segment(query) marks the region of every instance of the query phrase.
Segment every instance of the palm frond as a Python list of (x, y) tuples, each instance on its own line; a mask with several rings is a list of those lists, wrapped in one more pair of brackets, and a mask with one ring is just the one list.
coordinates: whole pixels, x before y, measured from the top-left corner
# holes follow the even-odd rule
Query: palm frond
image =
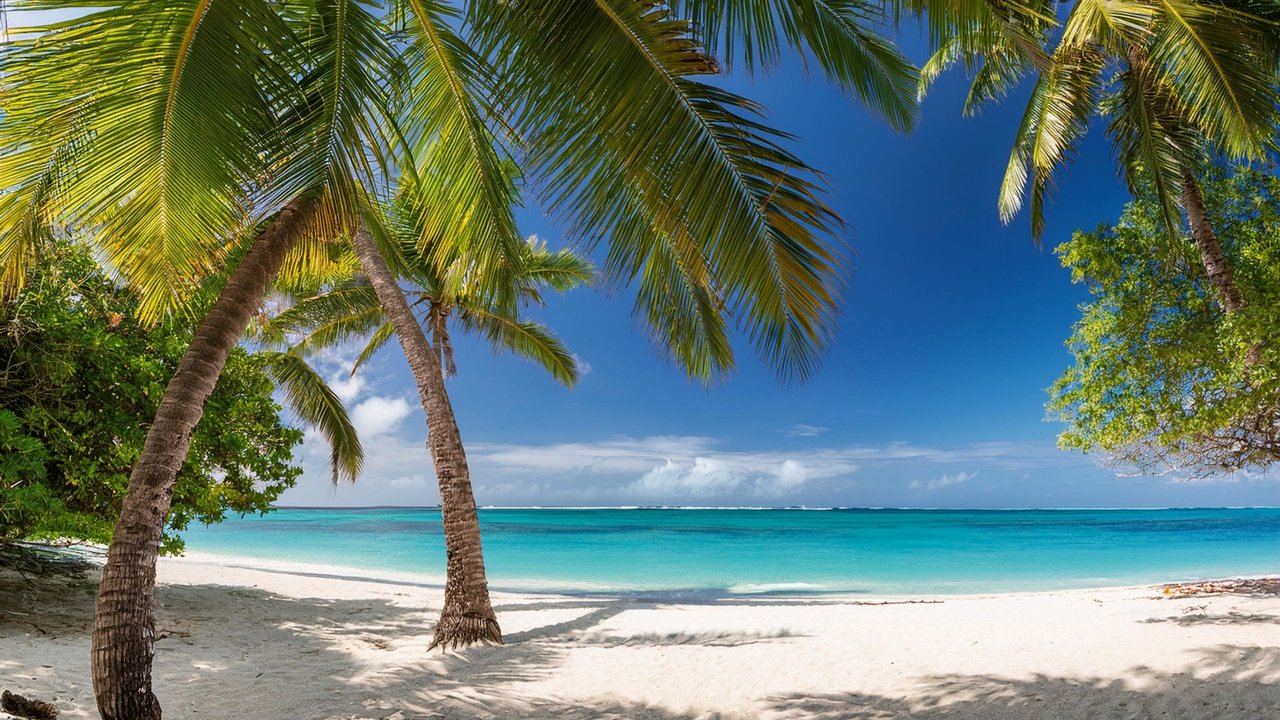
[(1060, 47), (1049, 70), (1042, 72), (1033, 90), (1016, 136), (1010, 159), (1000, 190), (998, 208), (1003, 222), (1010, 222), (1021, 207), (1030, 186), (1032, 235), (1038, 240), (1045, 229), (1043, 207), (1053, 176), (1068, 159), (1087, 130), (1087, 123), (1095, 108), (1100, 90), (1100, 75), (1103, 64), (1102, 58), (1093, 48), (1064, 48)]
[(1131, 62), (1117, 79), (1114, 92), (1106, 99), (1102, 109), (1112, 118), (1107, 129), (1116, 150), (1118, 165), (1131, 193), (1137, 196), (1148, 194), (1158, 203), (1166, 230), (1173, 239), (1179, 237), (1181, 220), (1180, 191), (1182, 172), (1198, 151), (1199, 141), (1187, 129), (1179, 116), (1176, 100), (1169, 95), (1170, 90), (1162, 85), (1152, 68), (1140, 62)]
[[(60, 147), (69, 142), (85, 144), (72, 163), (60, 163), (56, 205), (60, 219), (96, 233), (107, 260), (142, 291), (141, 316), (153, 321), (223, 259), (229, 241), (244, 227), (245, 188), (263, 172), (275, 128), (269, 103), (292, 92), (293, 53), (282, 39), (289, 36), (272, 3), (261, 0), (176, 0), (158, 5), (144, 0), (67, 2), (34, 3), (33, 8), (75, 10), (74, 17), (32, 29), (4, 52), (6, 121), (41, 132), (71, 132), (77, 135), (40, 138), (47, 146)], [(42, 118), (64, 118), (72, 114), (77, 121), (41, 125)]]
[[(483, 275), (492, 272), (495, 266), (518, 256), (523, 239), (516, 227), (512, 208), (518, 203), (518, 167), (511, 161), (490, 124), (500, 120), (494, 109), (493, 69), (453, 30), (459, 20), (455, 10), (435, 0), (398, 0), (406, 32), (412, 41), (407, 57), (409, 98), (398, 120), (412, 154), (411, 167), (402, 179), (400, 193), (413, 206), (419, 250), (435, 253), (438, 265), (446, 265), (445, 255), (462, 250)], [(501, 293), (506, 289), (494, 284), (488, 290)]]
[(324, 217), (328, 216), (326, 231), (352, 233), (365, 195), (384, 184), (388, 174), (395, 172), (395, 155), (392, 83), (402, 69), (396, 49), (389, 43), (383, 21), (370, 5), (352, 0), (308, 0), (283, 6), (297, 28), (296, 41), (306, 58), (306, 70), (299, 82), (298, 100), (283, 109), (281, 122), (293, 151), (272, 171), (277, 193), (294, 194), (312, 188), (325, 188)]
[(353, 361), (351, 373), (353, 374), (376, 354), (389, 340), (395, 336), (394, 328), (389, 322), (385, 322), (370, 335), (365, 346)]
[(574, 236), (590, 245), (608, 236), (611, 246), (634, 246), (653, 238), (653, 217), (674, 217), (714, 268), (724, 302), (764, 360), (784, 378), (805, 378), (813, 369), (833, 330), (836, 297), (842, 280), (839, 258), (828, 239), (842, 224), (821, 198), (820, 176), (781, 145), (789, 138), (760, 122), (760, 107), (746, 99), (692, 78), (711, 68), (691, 37), (687, 23), (669, 15), (664, 8), (620, 0), (524, 0), (502, 3), (480, 3), (488, 14), (474, 21), (493, 43), (492, 56), (503, 58), (531, 167), (546, 205), (569, 219)]
[(520, 276), (516, 281), (532, 289), (546, 288), (562, 293), (590, 284), (595, 280), (595, 269), (590, 261), (569, 249), (549, 250), (544, 243), (535, 245), (531, 238), (529, 249), (521, 264)]
[(878, 5), (860, 0), (680, 0), (671, 4), (673, 16), (689, 20), (692, 33), (706, 48), (707, 54), (722, 58), (728, 67), (741, 63), (748, 71), (777, 65), (786, 48), (813, 58), (831, 83), (884, 118), (896, 129), (907, 130), (914, 126), (918, 115), (914, 90), (917, 74), (911, 62), (882, 34), (886, 18)]
[(1159, 0), (1161, 15), (1155, 27), (1149, 53), (1150, 60), (1161, 72), (1162, 78), (1174, 88), (1188, 122), (1227, 153), (1237, 158), (1254, 159), (1261, 157), (1275, 131), (1278, 101), (1275, 60), (1258, 35), (1277, 32), (1256, 19), (1239, 17), (1215, 3)]
[(271, 342), (289, 342), (294, 337), (294, 350), (306, 354), (322, 348), (362, 339), (384, 322), (383, 314), (371, 287), (357, 286), (337, 289), (301, 300), (273, 317), (264, 329), (264, 335)]
[(267, 370), (283, 392), (287, 404), (303, 421), (315, 427), (331, 446), (332, 483), (336, 484), (340, 478), (354, 482), (361, 470), (364, 459), (363, 449), (356, 430), (350, 419), (342, 402), (302, 357), (292, 352), (262, 351), (256, 354), (265, 360)]
[(568, 386), (573, 386), (579, 378), (579, 368), (576, 360), (560, 340), (543, 325), (481, 310), (468, 310), (458, 314), (458, 321), (464, 328), (485, 338), (497, 350), (506, 350), (537, 363), (545, 369), (558, 381)]

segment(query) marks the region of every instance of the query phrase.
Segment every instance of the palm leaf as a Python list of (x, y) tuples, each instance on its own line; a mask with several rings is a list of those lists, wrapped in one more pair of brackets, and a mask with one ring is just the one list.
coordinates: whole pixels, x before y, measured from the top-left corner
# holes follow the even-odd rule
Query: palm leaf
[(365, 346), (354, 360), (351, 371), (352, 375), (362, 366), (395, 335), (393, 326), (389, 322), (385, 322), (370, 335)]
[(301, 356), (290, 352), (260, 351), (257, 355), (266, 361), (266, 369), (283, 391), (286, 402), (303, 421), (315, 427), (331, 446), (332, 481), (336, 484), (340, 478), (354, 482), (363, 465), (364, 455), (358, 435), (341, 401)]
[(1275, 59), (1263, 46), (1258, 37), (1260, 33), (1275, 33), (1275, 28), (1254, 18), (1237, 16), (1215, 4), (1182, 0), (1158, 0), (1162, 13), (1154, 31), (1149, 53), (1151, 62), (1160, 69), (1163, 77), (1175, 90), (1187, 120), (1226, 152), (1236, 157), (1254, 159), (1261, 157), (1275, 129), (1278, 102)]
[(457, 316), (462, 327), (483, 337), (497, 350), (506, 350), (535, 362), (543, 367), (558, 381), (572, 387), (580, 377), (577, 361), (560, 340), (543, 325), (481, 310), (467, 310)]
[(1136, 196), (1149, 195), (1157, 202), (1166, 231), (1172, 239), (1179, 237), (1181, 220), (1180, 193), (1182, 172), (1194, 156), (1199, 146), (1199, 141), (1189, 134), (1177, 111), (1177, 104), (1149, 66), (1141, 63), (1131, 63), (1117, 79), (1115, 90), (1102, 107), (1111, 117), (1108, 132), (1116, 149), (1118, 164), (1131, 192)]
[(1101, 56), (1090, 48), (1064, 48), (1060, 47), (1049, 70), (1043, 72), (1034, 87), (1017, 134), (1000, 191), (998, 207), (1002, 221), (1008, 223), (1021, 207), (1030, 186), (1033, 237), (1039, 240), (1044, 228), (1043, 206), (1054, 174), (1067, 161), (1086, 131), (1088, 120), (1094, 110), (1100, 88)]
[[(518, 167), (510, 161), (489, 124), (495, 120), (493, 70), (454, 30), (459, 20), (455, 10), (432, 0), (399, 0), (397, 13), (404, 18), (405, 30), (412, 42), (406, 55), (408, 99), (398, 121), (411, 154), (410, 164), (400, 186), (401, 197), (415, 209), (415, 228), (419, 249), (436, 253), (436, 263), (444, 267), (448, 253), (464, 252), (483, 274), (491, 272), (495, 266), (518, 257), (523, 240), (516, 227), (512, 208), (518, 201)], [(501, 293), (506, 289), (496, 284), (488, 290)]]
[(726, 306), (767, 363), (785, 378), (806, 378), (830, 338), (841, 275), (838, 258), (827, 238), (842, 225), (820, 197), (819, 176), (780, 144), (789, 138), (759, 121), (760, 108), (744, 98), (691, 78), (711, 67), (689, 35), (687, 23), (670, 16), (663, 8), (621, 0), (523, 0), (509, 3), (483, 2), (475, 20), (511, 84), (505, 89), (522, 121), (520, 128), (544, 203), (570, 221), (572, 236), (590, 245), (607, 237), (613, 247), (636, 247), (654, 239), (654, 218), (673, 217), (714, 269)]
[(43, 139), (51, 146), (84, 143), (74, 163), (59, 164), (57, 214), (71, 224), (94, 229), (108, 260), (142, 291), (141, 316), (153, 321), (223, 259), (228, 245), (244, 226), (245, 188), (262, 173), (274, 127), (268, 103), (291, 92), (292, 53), (282, 38), (289, 36), (272, 4), (261, 0), (174, 0), (161, 4), (136, 0), (108, 4), (92, 1), (33, 4), (43, 10), (76, 10), (74, 18), (50, 23), (25, 34), (5, 56), (6, 121), (29, 127), (40, 124), (35, 118), (58, 118), (74, 112), (78, 122), (44, 127), (77, 134)]
[(918, 115), (914, 90), (917, 73), (909, 60), (880, 31), (886, 18), (878, 5), (858, 0), (683, 0), (671, 4), (673, 16), (687, 19), (710, 55), (722, 57), (729, 66), (740, 63), (750, 70), (777, 65), (785, 48), (813, 58), (831, 83), (886, 119), (895, 129), (906, 130), (914, 126)]

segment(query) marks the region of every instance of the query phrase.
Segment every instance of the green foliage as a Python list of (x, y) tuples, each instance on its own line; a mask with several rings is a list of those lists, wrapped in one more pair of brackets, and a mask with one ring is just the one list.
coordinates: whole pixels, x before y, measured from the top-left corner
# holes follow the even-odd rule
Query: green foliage
[[(539, 364), (559, 381), (572, 387), (580, 376), (575, 357), (546, 326), (523, 318), (525, 308), (542, 305), (544, 291), (566, 292), (594, 281), (593, 265), (568, 249), (552, 251), (532, 237), (519, 245), (517, 251), (483, 273), (462, 253), (429, 257), (417, 251), (421, 227), (430, 222), (419, 205), (401, 201), (371, 221), (384, 241), (384, 255), (395, 260), (395, 272), (407, 286), (404, 292), (434, 350), (441, 369), (448, 377), (455, 373), (451, 335), (457, 327), (488, 340), (495, 352), (509, 351)], [(304, 297), (272, 318), (263, 329), (263, 339), (269, 344), (288, 348), (288, 352), (270, 353), (274, 364), (287, 363), (290, 372), (272, 371), (289, 395), (290, 375), (312, 373), (301, 356), (347, 342), (362, 341), (366, 344), (353, 366), (353, 373), (395, 335), (372, 289), (363, 276), (354, 275), (308, 297)], [(309, 422), (323, 429), (324, 423), (307, 416), (293, 400), (290, 404)], [(502, 295), (513, 295), (515, 302), (498, 302)], [(331, 440), (336, 452), (341, 444)]]
[(1168, 239), (1160, 203), (1149, 199), (1129, 204), (1117, 225), (1079, 233), (1056, 250), (1075, 281), (1087, 284), (1092, 296), (1067, 343), (1076, 363), (1051, 387), (1049, 409), (1068, 424), (1059, 441), (1065, 447), (1102, 453), (1117, 465), (1140, 471), (1169, 471), (1195, 476), (1274, 463), (1280, 456), (1280, 179), (1260, 170), (1242, 169), (1229, 173), (1216, 169), (1203, 179), (1208, 210), (1247, 307), (1228, 316), (1223, 312), (1190, 238)]
[[(99, 269), (87, 249), (63, 241), (42, 248), (43, 257), (31, 269), (16, 301), (0, 307), (3, 329), (0, 335), (0, 537), (70, 537), (99, 542), (108, 542), (134, 464), (165, 387), (189, 341), (191, 332), (176, 318), (146, 329), (134, 319), (139, 303), (138, 295), (115, 286)], [(265, 512), (280, 492), (293, 485), (301, 470), (290, 464), (292, 448), (302, 440), (302, 431), (281, 424), (273, 397), (274, 386), (264, 371), (265, 359), (236, 348), (193, 436), (191, 451), (179, 476), (166, 529), (165, 550), (174, 552), (182, 547), (176, 534), (194, 520), (207, 523), (221, 521), (227, 512)]]

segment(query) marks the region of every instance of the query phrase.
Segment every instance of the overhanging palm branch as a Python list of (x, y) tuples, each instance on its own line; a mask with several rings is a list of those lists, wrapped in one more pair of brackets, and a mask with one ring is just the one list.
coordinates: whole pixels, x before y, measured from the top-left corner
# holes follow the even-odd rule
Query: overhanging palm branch
[(341, 478), (354, 482), (362, 467), (364, 458), (361, 442), (342, 402), (319, 375), (300, 355), (290, 352), (259, 350), (256, 355), (266, 360), (266, 369), (283, 393), (288, 406), (306, 423), (316, 428), (331, 447), (332, 481), (336, 484)]
[[(228, 242), (245, 227), (246, 189), (262, 174), (276, 131), (269, 105), (291, 93), (297, 57), (273, 2), (192, 1), (158, 4), (136, 0), (107, 3), (89, 2), (16, 2), (14, 9), (63, 10), (75, 16), (19, 34), (4, 51), (4, 123), (0, 124), (0, 146), (5, 156), (0, 186), (33, 194), (27, 205), (45, 207), (49, 219), (95, 235), (106, 259), (142, 292), (141, 316), (154, 321), (225, 257)], [(67, 162), (50, 162), (48, 152), (27, 153), (32, 148), (76, 148)], [(50, 186), (57, 191), (45, 202), (38, 202), (39, 193)], [(51, 171), (58, 175), (47, 183), (30, 181)]]
[[(999, 199), (1000, 216), (1008, 223), (1030, 195), (1032, 235), (1038, 239), (1044, 228), (1043, 208), (1053, 177), (1069, 159), (1093, 117), (1105, 114), (1121, 172), (1132, 191), (1147, 188), (1161, 205), (1168, 232), (1178, 233), (1182, 179), (1213, 153), (1244, 160), (1261, 158), (1271, 146), (1277, 115), (1277, 44), (1280, 34), (1276, 8), (1246, 0), (1212, 3), (1183, 0), (1077, 0), (1064, 20), (1056, 48), (1046, 66), (1024, 65), (1039, 75), (1014, 143)], [(926, 69), (929, 78), (966, 55), (960, 50), (944, 47)], [(996, 63), (1008, 46), (987, 47), (988, 59)], [(974, 82), (986, 82), (979, 71)]]
[(919, 115), (913, 93), (917, 72), (911, 62), (880, 32), (888, 19), (882, 5), (856, 0), (714, 0), (681, 0), (671, 3), (671, 15), (688, 21), (709, 55), (722, 59), (727, 67), (741, 63), (749, 72), (776, 66), (788, 50), (814, 60), (829, 81), (847, 95), (852, 96), (900, 130), (912, 129)]
[[(760, 122), (761, 108), (743, 97), (694, 79), (716, 67), (690, 36), (689, 25), (658, 6), (623, 0), (522, 0), (518, 2), (476, 2), (472, 19), (507, 81), (502, 96), (510, 102), (544, 203), (569, 221), (573, 236), (590, 246), (608, 238), (605, 272), (612, 281), (638, 281), (640, 302), (668, 302), (669, 290), (657, 282), (672, 273), (644, 271), (654, 246), (672, 242), (670, 235), (687, 235), (697, 252), (666, 256), (695, 259), (698, 266), (683, 269), (686, 276), (709, 273), (723, 312), (745, 332), (765, 361), (784, 377), (804, 379), (813, 369), (831, 335), (841, 276), (839, 256), (829, 240), (842, 223), (821, 198), (821, 177), (782, 145), (789, 138)], [(684, 367), (703, 380), (732, 368), (732, 358), (718, 358), (719, 367)], [(637, 313), (647, 322), (669, 316), (657, 309), (637, 306)]]

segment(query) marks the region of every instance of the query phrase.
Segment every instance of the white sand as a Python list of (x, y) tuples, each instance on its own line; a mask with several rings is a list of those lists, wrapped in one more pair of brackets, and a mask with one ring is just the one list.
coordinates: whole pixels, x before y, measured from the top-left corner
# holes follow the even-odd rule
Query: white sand
[[(737, 599), (697, 605), (622, 600), (500, 594), (494, 598), (508, 645), (425, 653), (441, 589), (406, 577), (359, 580), (335, 578), (332, 569), (297, 566), (226, 566), (201, 557), (161, 560), (155, 685), (168, 718), (592, 718), (806, 718), (907, 719), (1136, 718), (1263, 720), (1280, 717), (1280, 598), (1222, 595), (1167, 600), (1151, 587), (981, 596), (942, 596), (927, 604), (868, 604)], [(95, 717), (87, 662), (93, 590), (88, 583), (26, 585), (12, 575), (0, 575), (0, 688), (57, 703), (66, 719)]]

